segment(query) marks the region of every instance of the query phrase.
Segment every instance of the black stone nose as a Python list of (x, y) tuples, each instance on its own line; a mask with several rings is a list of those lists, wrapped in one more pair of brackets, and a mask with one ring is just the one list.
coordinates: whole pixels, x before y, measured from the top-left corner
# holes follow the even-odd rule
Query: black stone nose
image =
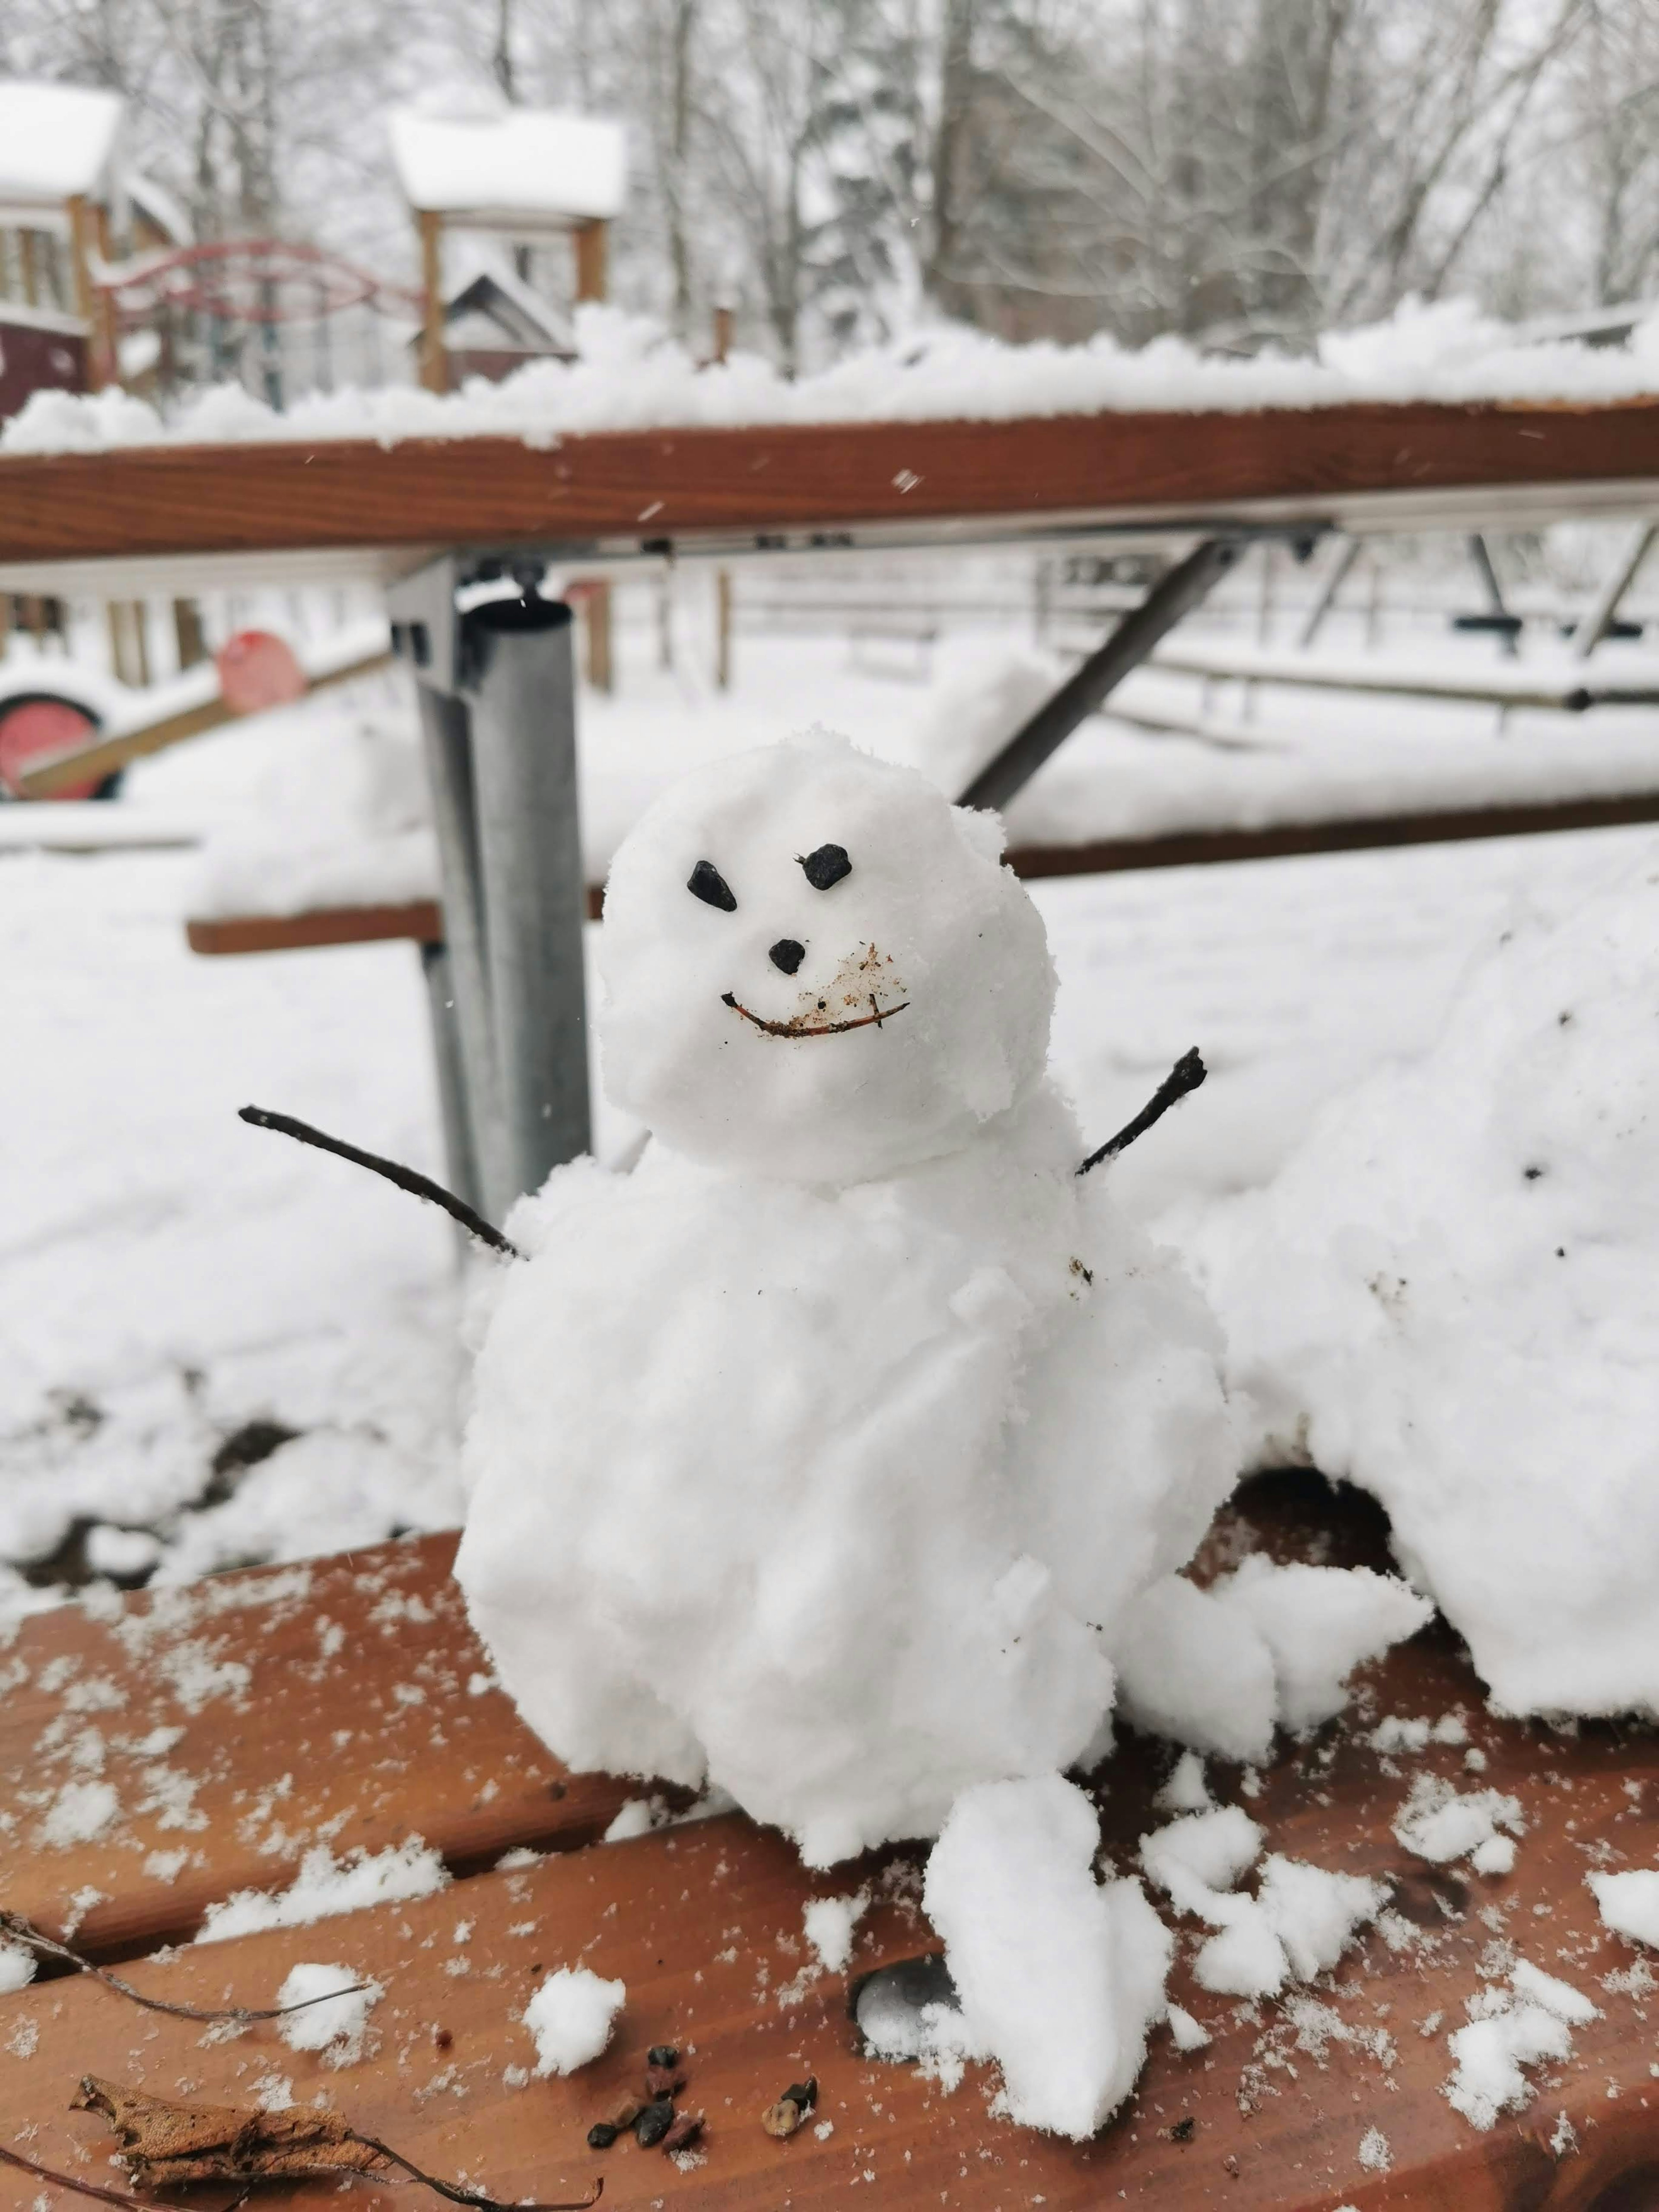
[(805, 947), (796, 940), (785, 939), (775, 943), (769, 950), (769, 957), (774, 965), (787, 975), (794, 975), (805, 956)]

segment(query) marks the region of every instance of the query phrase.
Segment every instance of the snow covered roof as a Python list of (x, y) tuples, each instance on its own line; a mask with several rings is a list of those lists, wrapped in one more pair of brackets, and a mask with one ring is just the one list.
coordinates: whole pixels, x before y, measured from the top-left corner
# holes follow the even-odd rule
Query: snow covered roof
[(18, 80), (0, 80), (0, 201), (13, 206), (55, 206), (74, 195), (96, 196), (103, 187), (125, 106), (118, 94), (84, 88)]
[(137, 170), (124, 168), (121, 184), (134, 210), (146, 218), (176, 245), (189, 245), (194, 241), (193, 226), (185, 204), (152, 177)]
[(616, 216), (623, 207), (626, 180), (626, 146), (621, 124), (571, 113), (513, 108), (483, 115), (438, 115), (405, 107), (392, 111), (388, 121), (393, 160), (400, 185), (411, 207), (503, 229), (532, 229)]

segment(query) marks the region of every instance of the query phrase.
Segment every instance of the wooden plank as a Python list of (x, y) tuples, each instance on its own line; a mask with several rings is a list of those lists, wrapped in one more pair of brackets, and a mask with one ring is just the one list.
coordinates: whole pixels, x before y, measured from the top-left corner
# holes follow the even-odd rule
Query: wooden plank
[(422, 900), (400, 904), (320, 908), (287, 915), (250, 915), (219, 917), (191, 917), (185, 923), (187, 942), (192, 952), (213, 957), (406, 939), (424, 944), (443, 941), (442, 911), (438, 901)]
[(1393, 497), (1416, 514), (1437, 494), (1477, 514), (1555, 487), (1559, 509), (1652, 502), (1659, 483), (1659, 401), (1588, 406), (1526, 404), (1354, 404), (1307, 410), (1072, 416), (1008, 421), (842, 423), (586, 433), (536, 445), (492, 436), (406, 440), (390, 448), (366, 440), (138, 447), (0, 459), (0, 564), (370, 547), (600, 545), (622, 552), (697, 539), (762, 545), (777, 532), (801, 538), (850, 529), (951, 526), (968, 538), (1012, 524), (1286, 515), (1340, 519), (1356, 501)]
[(1307, 855), (1626, 826), (1659, 822), (1659, 790), (1612, 796), (1333, 819), (1260, 828), (1185, 831), (1157, 837), (1101, 840), (1071, 844), (1012, 848), (1006, 863), (1024, 878), (1230, 863)]
[[(17, 788), (25, 799), (48, 799), (61, 790), (108, 775), (133, 759), (150, 755), (236, 719), (235, 712), (216, 696), (201, 704), (103, 736), (70, 751), (53, 755), (18, 774)], [(349, 682), (392, 665), (392, 654), (384, 650), (308, 677), (308, 692)]]
[[(380, 1850), (417, 1832), (450, 1863), (487, 1863), (520, 1844), (560, 1849), (600, 1834), (631, 1790), (607, 1778), (569, 1778), (530, 1735), (489, 1677), (448, 1571), (456, 1538), (444, 1534), (294, 1567), (238, 1571), (188, 1588), (132, 1595), (106, 1618), (76, 1605), (29, 1619), (0, 1659), (0, 1833), (5, 1839), (4, 1903), (52, 1932), (76, 1923), (80, 1944), (100, 1956), (123, 1955), (191, 1932), (209, 1905), (241, 1887), (280, 1887), (313, 1843)], [(57, 1848), (45, 1838), (59, 1792), (79, 1781), (111, 1786), (119, 1813), (103, 1833)]]
[[(848, 2008), (849, 1978), (937, 1947), (915, 1908), (915, 1854), (807, 1876), (782, 1838), (730, 1817), (470, 1879), (439, 1897), (201, 1949), (126, 1970), (147, 1990), (196, 2003), (268, 2003), (298, 1961), (338, 1961), (382, 1983), (370, 2052), (342, 2071), (287, 2049), (269, 2024), (227, 2040), (190, 2022), (140, 2014), (96, 1984), (59, 1978), (0, 2002), (0, 2136), (42, 2162), (108, 2180), (106, 2130), (64, 2106), (88, 2070), (163, 2094), (245, 2105), (275, 2075), (300, 2106), (320, 2098), (438, 2174), (487, 2186), (498, 2198), (578, 2197), (602, 2171), (606, 2207), (811, 2212), (854, 2201), (1000, 2212), (1036, 2203), (1085, 2212), (1120, 2200), (1254, 2212), (1418, 2207), (1441, 2212), (1630, 2212), (1652, 2204), (1659, 2091), (1650, 2074), (1653, 2023), (1632, 1948), (1601, 1929), (1583, 1876), (1589, 1867), (1659, 1859), (1659, 1753), (1653, 1734), (1589, 1725), (1563, 1735), (1490, 1717), (1454, 1638), (1432, 1630), (1371, 1672), (1358, 1715), (1285, 1752), (1244, 1802), (1274, 1848), (1320, 1864), (1394, 1881), (1399, 1949), (1373, 1933), (1301, 2011), (1216, 1999), (1191, 1983), (1192, 1923), (1185, 1923), (1171, 1992), (1211, 2029), (1211, 2046), (1182, 2057), (1159, 2031), (1137, 2094), (1102, 2137), (1081, 2146), (1017, 2130), (988, 2112), (982, 2069), (954, 2094), (861, 2056)], [(1446, 2033), (1504, 1968), (1508, 1947), (1592, 1996), (1603, 2017), (1575, 2033), (1575, 2057), (1541, 2071), (1530, 2108), (1479, 2134), (1445, 2102)], [(1517, 1792), (1528, 1821), (1512, 1875), (1486, 1880), (1412, 1858), (1389, 1832), (1413, 1776)], [(629, 1988), (617, 2041), (600, 2061), (567, 2080), (508, 2081), (533, 2055), (517, 2015), (546, 1971), (580, 1960)], [(586, 2148), (586, 2129), (637, 2084), (647, 2047), (664, 2039), (683, 2046), (689, 2083), (681, 2104), (709, 2116), (705, 2161), (682, 2171), (625, 2142), (603, 2155)], [(1132, 1738), (1102, 1778), (1104, 1840), (1121, 1867), (1159, 1815), (1152, 1797), (1169, 1752)], [(802, 1905), (869, 1879), (878, 1893), (848, 1976), (803, 1975)], [(1365, 1741), (1380, 1712), (1436, 1717), (1455, 1709), (1487, 1764), (1476, 1783), (1459, 1745), (1389, 1759)], [(820, 2124), (781, 2145), (759, 2129), (760, 2110), (809, 2071), (821, 2082)], [(367, 2212), (401, 2212), (408, 2190), (368, 2183), (350, 2196)], [(295, 2185), (282, 2203), (312, 2212), (341, 2203), (333, 2185)], [(1388, 2172), (1361, 2166), (1358, 2147), (1373, 2127), (1387, 2140)], [(1232, 1800), (1241, 1778), (1225, 1768), (1212, 1778)]]

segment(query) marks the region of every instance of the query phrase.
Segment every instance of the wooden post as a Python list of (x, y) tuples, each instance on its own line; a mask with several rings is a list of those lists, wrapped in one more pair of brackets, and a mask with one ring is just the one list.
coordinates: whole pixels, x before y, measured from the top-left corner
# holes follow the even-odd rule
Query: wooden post
[(72, 195), (66, 203), (70, 225), (75, 311), (85, 325), (88, 383), (94, 390), (102, 388), (105, 380), (95, 319), (95, 300), (92, 266), (95, 235), (91, 210), (83, 195)]
[(197, 665), (208, 658), (199, 605), (195, 599), (179, 598), (173, 600), (173, 610), (178, 667), (180, 672)]
[(713, 316), (714, 337), (711, 360), (713, 365), (723, 365), (727, 360), (733, 336), (733, 309), (728, 305), (715, 305)]
[(144, 602), (110, 600), (106, 606), (112, 669), (119, 682), (136, 688), (148, 688), (150, 679)]
[(575, 295), (577, 302), (604, 301), (608, 295), (607, 246), (608, 242), (608, 224), (601, 220), (583, 224), (575, 230), (576, 284)]
[(611, 592), (608, 578), (592, 580), (582, 597), (586, 653), (586, 678), (591, 689), (608, 694), (614, 690)]
[(731, 571), (723, 568), (716, 571), (716, 639), (715, 678), (717, 688), (723, 691), (730, 690), (732, 670), (732, 638), (733, 586)]
[(424, 312), (420, 352), (420, 382), (425, 389), (441, 394), (448, 391), (448, 364), (446, 347), (442, 271), (441, 216), (434, 210), (420, 210), (418, 215), (424, 296)]
[(31, 307), (39, 305), (39, 275), (37, 266), (37, 234), (33, 229), (22, 228), (18, 234), (21, 256), (22, 292), (25, 303)]
[[(98, 390), (121, 382), (115, 307), (112, 295), (106, 289), (94, 286), (93, 292), (92, 328), (90, 335), (91, 352), (97, 364), (92, 381)], [(113, 259), (108, 208), (100, 202), (92, 210), (94, 236), (99, 261), (106, 267)]]

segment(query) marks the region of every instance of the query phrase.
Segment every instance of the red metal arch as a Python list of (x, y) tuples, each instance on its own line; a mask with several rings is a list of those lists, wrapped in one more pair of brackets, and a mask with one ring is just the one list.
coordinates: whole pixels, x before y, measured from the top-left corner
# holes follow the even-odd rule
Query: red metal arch
[(97, 280), (123, 326), (143, 323), (164, 307), (248, 325), (312, 320), (363, 304), (379, 312), (419, 317), (424, 296), (415, 289), (389, 283), (324, 248), (302, 241), (252, 238), (222, 240), (161, 251), (107, 270)]

